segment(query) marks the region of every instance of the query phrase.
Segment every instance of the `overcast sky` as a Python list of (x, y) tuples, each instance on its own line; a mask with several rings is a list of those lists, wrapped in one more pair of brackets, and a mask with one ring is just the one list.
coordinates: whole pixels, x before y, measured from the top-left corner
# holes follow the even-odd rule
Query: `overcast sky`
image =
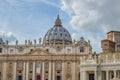
[(54, 25), (54, 22), (58, 13), (60, 14), (60, 18), (62, 19), (62, 23), (65, 28), (69, 31), (72, 37), (78, 40), (82, 35), (86, 40), (90, 40), (93, 48), (93, 51), (100, 52), (101, 52), (101, 40), (106, 38), (106, 34), (108, 31), (115, 30), (120, 31), (120, 0), (0, 0), (0, 38), (1, 36), (4, 40), (8, 39), (11, 43), (15, 43), (15, 40), (19, 40), (20, 43), (24, 43), (24, 40), (28, 39), (32, 40), (37, 39), (37, 41), (40, 37), (44, 38), (45, 33)]

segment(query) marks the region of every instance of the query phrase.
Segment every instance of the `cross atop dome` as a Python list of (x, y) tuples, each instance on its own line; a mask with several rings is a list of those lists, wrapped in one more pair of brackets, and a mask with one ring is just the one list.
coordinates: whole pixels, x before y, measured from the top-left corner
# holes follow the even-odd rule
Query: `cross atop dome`
[(61, 19), (59, 17), (59, 13), (55, 22), (56, 27), (57, 26), (60, 26), (61, 24)]

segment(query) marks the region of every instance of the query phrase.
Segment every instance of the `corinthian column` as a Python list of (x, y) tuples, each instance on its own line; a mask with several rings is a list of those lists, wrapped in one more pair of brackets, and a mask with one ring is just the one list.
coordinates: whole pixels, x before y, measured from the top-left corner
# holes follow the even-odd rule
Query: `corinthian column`
[(99, 79), (97, 79), (98, 75), (96, 70), (95, 69), (94, 74), (95, 74), (94, 79), (97, 80)]
[(49, 63), (49, 80), (51, 80), (51, 60)]
[(52, 80), (55, 80), (55, 62), (53, 62), (53, 71)]
[(83, 78), (82, 76), (83, 79), (81, 80), (86, 80), (87, 75), (86, 77), (86, 71), (83, 71)]
[(23, 66), (23, 80), (27, 80), (25, 78), (25, 74), (26, 70), (25, 72), (26, 66), (24, 61)]
[(106, 71), (106, 80), (109, 80), (109, 71)]
[(7, 63), (5, 61), (3, 64), (3, 80), (6, 80), (6, 76), (7, 78), (6, 73), (6, 67)]
[(28, 80), (29, 68), (29, 62), (27, 62), (26, 67), (26, 80)]
[(33, 63), (33, 71), (32, 80), (35, 80), (35, 60)]
[(72, 80), (76, 80), (75, 77), (76, 79), (75, 74), (76, 76), (75, 69), (75, 62), (73, 62), (71, 67), (72, 73), (71, 71), (72, 75)]
[(116, 70), (114, 70), (114, 78), (116, 78)]
[(14, 77), (13, 75), (13, 80), (16, 80), (16, 68), (17, 64), (18, 63), (14, 62), (14, 75), (13, 73)]
[(65, 62), (62, 62), (62, 80), (65, 80)]
[(44, 75), (45, 69), (44, 71), (45, 67), (45, 63), (43, 61), (42, 64), (42, 80), (44, 80)]

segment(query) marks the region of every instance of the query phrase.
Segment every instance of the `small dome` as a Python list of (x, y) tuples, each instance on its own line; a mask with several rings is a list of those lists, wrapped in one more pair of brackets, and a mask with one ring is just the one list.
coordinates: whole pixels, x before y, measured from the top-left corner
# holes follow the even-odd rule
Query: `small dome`
[(59, 14), (55, 22), (55, 25), (49, 30), (48, 31), (45, 36), (44, 39), (43, 44), (48, 45), (53, 44), (57, 44), (55, 45), (59, 44), (63, 44), (63, 43), (67, 45), (68, 43), (68, 45), (72, 43), (71, 35), (69, 33), (66, 29), (62, 26), (61, 21), (59, 17)]

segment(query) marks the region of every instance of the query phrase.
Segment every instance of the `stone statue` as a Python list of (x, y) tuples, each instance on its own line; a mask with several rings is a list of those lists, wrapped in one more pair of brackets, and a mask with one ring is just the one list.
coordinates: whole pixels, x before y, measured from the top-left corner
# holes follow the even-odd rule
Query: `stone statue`
[(34, 38), (34, 44), (36, 44), (36, 40)]
[(9, 41), (7, 39), (6, 41), (6, 45), (8, 45)]
[(30, 45), (30, 40), (28, 40), (28, 45)]
[(27, 40), (25, 40), (25, 45), (27, 45)]
[(42, 38), (39, 38), (39, 44), (41, 44), (41, 42)]
[(16, 45), (18, 45), (18, 40), (16, 40)]

